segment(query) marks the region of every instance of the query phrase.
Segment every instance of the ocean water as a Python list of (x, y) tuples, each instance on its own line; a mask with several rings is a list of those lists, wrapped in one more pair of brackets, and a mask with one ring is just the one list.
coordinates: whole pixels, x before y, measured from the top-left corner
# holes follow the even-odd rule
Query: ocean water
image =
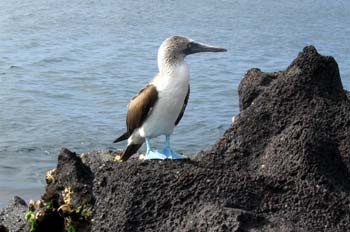
[(256, 1), (240, 0), (167, 1), (163, 0), (139, 1), (99, 0), (0, 0), (0, 207), (4, 207), (13, 195), (37, 199), (44, 190), (44, 172), (55, 167), (58, 153), (63, 146), (79, 153), (95, 150), (124, 148), (125, 144), (112, 144), (113, 140), (125, 130), (125, 117), (128, 100), (157, 72), (156, 56), (158, 47), (165, 38), (175, 34), (186, 35), (198, 41), (224, 47), (229, 51), (220, 53), (195, 54), (187, 58), (191, 75), (191, 95), (185, 115), (174, 133), (172, 143), (175, 150), (191, 154), (204, 149), (213, 144), (229, 125), (232, 117), (239, 112), (237, 89), (240, 79), (249, 68), (257, 67), (265, 71), (277, 71), (285, 68), (305, 45), (314, 44), (320, 53), (334, 56), (338, 62), (344, 88), (350, 89), (350, 1), (331, 1), (291, 0), (287, 1), (261, 0)]

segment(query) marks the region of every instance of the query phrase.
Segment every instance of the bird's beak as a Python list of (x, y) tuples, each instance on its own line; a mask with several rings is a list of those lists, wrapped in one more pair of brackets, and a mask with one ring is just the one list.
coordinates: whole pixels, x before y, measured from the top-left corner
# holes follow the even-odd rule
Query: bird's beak
[(217, 47), (215, 47), (208, 45), (196, 42), (190, 42), (184, 52), (187, 55), (202, 52), (226, 52), (227, 50), (223, 48)]

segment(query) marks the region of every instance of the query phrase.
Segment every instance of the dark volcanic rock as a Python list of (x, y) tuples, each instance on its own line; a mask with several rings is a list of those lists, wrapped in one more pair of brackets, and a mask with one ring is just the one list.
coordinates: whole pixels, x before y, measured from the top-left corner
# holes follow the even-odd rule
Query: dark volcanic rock
[[(304, 49), (286, 70), (273, 73), (264, 73), (257, 69), (249, 70), (242, 80), (239, 89), (241, 111), (234, 123), (210, 149), (197, 155), (191, 160), (144, 161), (133, 159), (120, 163), (114, 161), (111, 153), (94, 152), (80, 157), (66, 149), (61, 152), (57, 168), (48, 179), (48, 186), (42, 200), (50, 202), (56, 213), (52, 218), (57, 222), (56, 231), (62, 231), (71, 222), (80, 231), (283, 231), (350, 231), (350, 106), (349, 93), (343, 90), (337, 64), (333, 58), (319, 55), (314, 47), (310, 46)], [(80, 206), (93, 209), (91, 216), (80, 219), (76, 215)], [(43, 226), (46, 217), (38, 225)], [(64, 205), (68, 210), (62, 210)]]
[(53, 181), (49, 183), (46, 188), (46, 192), (43, 197), (43, 201), (51, 201), (58, 204), (62, 204), (66, 202), (58, 191), (65, 191), (63, 190), (69, 188), (72, 193), (70, 196), (70, 204), (74, 207), (82, 205), (90, 206), (94, 204), (94, 198), (92, 194), (92, 184), (94, 176), (90, 168), (83, 164), (81, 159), (75, 153), (71, 152), (67, 149), (62, 149), (62, 150), (58, 157), (58, 164), (53, 176)]
[(81, 158), (77, 156), (77, 154), (72, 152), (67, 149), (62, 149), (62, 150), (58, 157), (58, 163), (57, 168), (53, 171), (52, 178), (47, 178), (47, 184), (46, 191), (42, 198), (44, 202), (50, 203), (50, 210), (45, 207), (45, 216), (41, 222), (38, 225), (37, 231), (65, 231), (64, 228), (67, 227), (68, 221), (75, 221), (74, 226), (84, 231), (89, 231), (90, 223), (86, 223), (84, 219), (82, 223), (79, 219), (79, 215), (77, 215), (77, 211), (82, 208), (91, 210), (95, 201), (92, 193), (94, 173), (92, 173), (90, 168), (83, 164)]
[(346, 95), (341, 83), (337, 64), (333, 58), (319, 55), (314, 47), (310, 46), (305, 48), (285, 71), (269, 74), (256, 69), (249, 70), (242, 80), (239, 88), (241, 112), (235, 119), (235, 123), (229, 128), (218, 142), (208, 151), (200, 155), (199, 159), (214, 163), (222, 169), (228, 168), (233, 171), (270, 180), (272, 189), (271, 193), (264, 192), (261, 204), (255, 208), (254, 212), (262, 212), (265, 216), (274, 218), (278, 217), (287, 219), (294, 224), (296, 229), (304, 231), (346, 231), (350, 229), (349, 221), (350, 217), (350, 177), (349, 173), (350, 163), (350, 102)]
[(27, 210), (27, 206), (25, 201), (18, 197), (16, 195), (7, 207), (3, 209), (0, 209), (0, 231), (3, 232), (10, 231), (27, 232), (29, 229), (28, 224), (25, 219), (24, 217)]

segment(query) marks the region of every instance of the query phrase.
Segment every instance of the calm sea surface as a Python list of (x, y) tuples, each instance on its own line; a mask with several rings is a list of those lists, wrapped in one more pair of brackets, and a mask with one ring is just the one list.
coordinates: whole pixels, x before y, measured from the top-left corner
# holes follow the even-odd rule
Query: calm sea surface
[(187, 110), (173, 137), (173, 146), (177, 151), (191, 153), (205, 149), (217, 139), (229, 125), (232, 116), (238, 112), (237, 87), (242, 76), (249, 68), (258, 67), (265, 71), (275, 71), (285, 68), (305, 45), (314, 44), (320, 53), (334, 56), (338, 62), (344, 86), (349, 90), (350, 64), (350, 1), (307, 1), (299, 0), (279, 1), (271, 0), (249, 1), (222, 1), (214, 0), (194, 1), (182, 0), (170, 1), (160, 0), (146, 1), (92, 0), (0, 0), (0, 207), (4, 206), (13, 195), (38, 199), (44, 188), (44, 172), (55, 167), (58, 152), (64, 146), (78, 153), (99, 149), (123, 148), (125, 144), (115, 145), (111, 143), (125, 129), (126, 102), (157, 72), (156, 56), (158, 47), (165, 38), (175, 34), (182, 34), (202, 42), (227, 48), (227, 53), (196, 54), (187, 58), (191, 74), (191, 94)]

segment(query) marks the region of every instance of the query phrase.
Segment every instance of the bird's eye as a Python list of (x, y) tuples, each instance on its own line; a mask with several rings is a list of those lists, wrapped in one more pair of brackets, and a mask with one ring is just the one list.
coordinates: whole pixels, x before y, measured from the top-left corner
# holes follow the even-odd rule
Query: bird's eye
[(187, 46), (188, 49), (191, 49), (192, 47), (192, 43), (188, 43)]

